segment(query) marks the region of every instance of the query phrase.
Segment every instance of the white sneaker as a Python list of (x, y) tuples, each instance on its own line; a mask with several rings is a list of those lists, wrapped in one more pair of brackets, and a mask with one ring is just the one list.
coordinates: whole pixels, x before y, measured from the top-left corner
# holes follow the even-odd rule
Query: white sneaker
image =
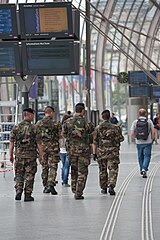
[(68, 184), (63, 184), (64, 187), (69, 187), (71, 186), (67, 183)]

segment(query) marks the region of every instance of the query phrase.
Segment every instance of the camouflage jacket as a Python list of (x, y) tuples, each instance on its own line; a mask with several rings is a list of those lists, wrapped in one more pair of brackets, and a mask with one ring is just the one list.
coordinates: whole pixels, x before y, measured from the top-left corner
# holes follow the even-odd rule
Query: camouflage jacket
[(79, 156), (80, 154), (82, 155), (86, 155), (90, 154), (90, 145), (93, 141), (92, 136), (92, 134), (94, 130), (93, 124), (91, 122), (87, 122), (84, 118), (83, 116), (79, 115), (80, 116), (75, 115), (75, 116), (66, 120), (63, 126), (63, 135), (65, 139), (66, 137), (66, 147), (67, 151), (70, 155), (74, 155)]
[(38, 127), (41, 133), (43, 149), (45, 151), (47, 150), (49, 152), (59, 153), (59, 141), (61, 133), (61, 124), (57, 122), (55, 122), (52, 118), (48, 117), (44, 117), (43, 119), (38, 121), (36, 124)]
[(97, 126), (94, 132), (93, 137), (93, 142), (97, 145), (97, 149), (98, 157), (105, 158), (108, 156), (112, 156), (115, 155), (119, 156), (120, 143), (123, 141), (124, 141), (124, 137), (123, 137), (121, 129), (119, 126), (112, 124), (108, 121), (104, 121), (98, 126)]
[(37, 143), (41, 143), (41, 136), (38, 128), (37, 128), (35, 124), (30, 123), (29, 121), (23, 120), (22, 122), (17, 125), (15, 125), (12, 129), (10, 133), (10, 141), (14, 142), (15, 148), (15, 153), (16, 157), (20, 157), (27, 158), (37, 157)]

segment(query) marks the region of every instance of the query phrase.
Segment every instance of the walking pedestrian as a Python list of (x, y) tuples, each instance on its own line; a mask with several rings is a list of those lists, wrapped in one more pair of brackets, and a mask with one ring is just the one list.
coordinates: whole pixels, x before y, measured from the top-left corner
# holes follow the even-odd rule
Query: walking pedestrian
[(120, 159), (119, 157), (120, 143), (125, 140), (124, 139), (122, 132), (120, 127), (110, 122), (110, 111), (105, 109), (102, 113), (102, 117), (103, 121), (100, 125), (97, 126), (94, 132), (93, 139), (93, 156), (95, 161), (97, 157), (97, 159), (99, 166), (99, 179), (100, 183), (101, 191), (103, 194), (107, 194), (107, 188), (109, 188), (108, 192), (109, 190), (110, 195), (115, 195), (116, 193), (114, 189), (116, 185), (118, 175)]
[(61, 129), (60, 124), (53, 119), (54, 117), (55, 112), (53, 107), (51, 106), (47, 106), (44, 111), (45, 115), (43, 119), (38, 121), (36, 124), (38, 127), (41, 133), (42, 140), (42, 144), (44, 155), (44, 160), (42, 166), (42, 172), (41, 177), (42, 175), (42, 181), (44, 189), (43, 188), (43, 193), (50, 193), (53, 195), (57, 195), (57, 191), (55, 189), (56, 184), (56, 180), (58, 165), (59, 160), (60, 162), (59, 152), (60, 150), (59, 145), (60, 133)]
[(34, 199), (31, 195), (33, 190), (34, 181), (36, 172), (37, 172), (37, 151), (38, 149), (40, 163), (44, 162), (43, 161), (43, 154), (41, 142), (41, 136), (38, 129), (35, 124), (30, 123), (33, 121), (34, 117), (34, 113), (33, 109), (29, 108), (23, 110), (23, 116), (24, 120), (20, 123), (19, 124), (14, 126), (11, 131), (10, 134), (10, 144), (9, 148), (10, 154), (10, 160), (12, 164), (14, 161), (13, 151), (15, 146), (15, 178), (16, 182), (15, 186), (16, 192), (15, 200), (21, 200), (22, 193), (24, 190), (24, 201), (26, 202), (30, 201), (34, 201)]
[(86, 183), (88, 172), (88, 167), (90, 163), (90, 145), (92, 142), (91, 135), (94, 129), (93, 125), (92, 123), (87, 121), (84, 117), (85, 113), (85, 105), (82, 103), (77, 103), (75, 109), (75, 115), (67, 120), (64, 124), (63, 129), (63, 135), (66, 139), (66, 142), (67, 152), (71, 166), (71, 187), (72, 191), (75, 195), (74, 196), (76, 200), (83, 199), (84, 199), (83, 193)]
[(153, 122), (155, 130), (155, 138), (153, 142), (155, 141), (155, 144), (158, 144), (159, 133), (160, 127), (160, 118), (159, 113), (156, 113), (156, 115), (154, 119), (153, 118)]
[(149, 119), (147, 117), (147, 113), (146, 109), (142, 108), (140, 108), (138, 114), (138, 119), (134, 120), (131, 127), (131, 137), (136, 140), (136, 144), (137, 148), (139, 165), (140, 169), (140, 172), (143, 178), (147, 178), (147, 173), (149, 166), (151, 158), (152, 144), (153, 140), (154, 142), (155, 132), (153, 122)]
[[(68, 183), (69, 172), (70, 166), (68, 157), (66, 147), (66, 140), (62, 135), (62, 138), (60, 140), (60, 158), (62, 162), (62, 185), (65, 187), (70, 187), (70, 185)], [(64, 116), (62, 120), (62, 127), (63, 129), (63, 125), (65, 121), (71, 117), (71, 114), (68, 114), (64, 115)]]
[(116, 114), (112, 112), (112, 117), (110, 118), (110, 122), (113, 124), (118, 124), (118, 120), (115, 115)]

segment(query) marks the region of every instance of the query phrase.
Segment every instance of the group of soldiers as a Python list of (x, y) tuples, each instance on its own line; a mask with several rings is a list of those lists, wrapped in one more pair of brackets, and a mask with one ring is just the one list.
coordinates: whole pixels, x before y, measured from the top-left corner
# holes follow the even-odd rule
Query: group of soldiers
[(47, 106), (45, 109), (45, 116), (35, 124), (32, 123), (34, 119), (34, 109), (28, 108), (23, 110), (23, 121), (13, 127), (10, 133), (10, 145), (9, 149), (10, 155), (10, 161), (15, 164), (15, 185), (16, 193), (15, 200), (21, 200), (22, 194), (24, 190), (24, 201), (35, 201), (32, 195), (35, 176), (37, 169), (37, 156), (42, 167), (42, 173), (43, 193), (50, 193), (53, 195), (57, 195), (56, 186), (56, 180), (59, 158), (59, 140), (64, 137), (66, 141), (66, 148), (70, 166), (71, 166), (71, 189), (74, 194), (74, 199), (79, 200), (84, 199), (83, 192), (85, 187), (88, 174), (88, 167), (90, 163), (91, 153), (93, 154), (93, 159), (98, 161), (99, 169), (99, 180), (102, 194), (107, 194), (107, 189), (110, 195), (115, 195), (115, 189), (118, 173), (120, 144), (124, 139), (121, 129), (118, 125), (111, 124), (110, 119), (110, 111), (105, 109), (102, 113), (102, 123), (95, 128), (94, 128), (93, 124), (85, 119), (85, 106), (82, 102), (75, 105), (75, 114), (64, 122), (63, 125), (59, 122), (54, 121), (54, 116), (55, 112), (53, 106)]

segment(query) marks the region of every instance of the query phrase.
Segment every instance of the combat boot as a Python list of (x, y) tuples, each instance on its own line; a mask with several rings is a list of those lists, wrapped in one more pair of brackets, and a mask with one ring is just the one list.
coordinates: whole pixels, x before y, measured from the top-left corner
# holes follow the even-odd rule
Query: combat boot
[(81, 195), (77, 195), (75, 194), (74, 198), (77, 200), (83, 200), (84, 198), (85, 197)]
[(51, 194), (53, 195), (57, 195), (58, 194), (54, 187), (55, 186), (49, 186)]
[(48, 186), (45, 186), (43, 192), (44, 193), (50, 193), (50, 190)]
[(25, 202), (32, 201), (34, 201), (34, 198), (30, 195), (32, 194), (27, 194), (26, 192), (24, 199)]
[(51, 190), (50, 186), (48, 186), (44, 188), (43, 193), (50, 193), (51, 191)]
[(107, 191), (111, 194), (109, 195), (115, 195), (116, 193), (113, 187), (111, 185), (109, 188), (109, 191)]
[(18, 189), (16, 192), (15, 200), (21, 200), (22, 193), (22, 189)]
[(105, 189), (104, 187), (101, 191), (102, 194), (107, 194), (107, 186)]

